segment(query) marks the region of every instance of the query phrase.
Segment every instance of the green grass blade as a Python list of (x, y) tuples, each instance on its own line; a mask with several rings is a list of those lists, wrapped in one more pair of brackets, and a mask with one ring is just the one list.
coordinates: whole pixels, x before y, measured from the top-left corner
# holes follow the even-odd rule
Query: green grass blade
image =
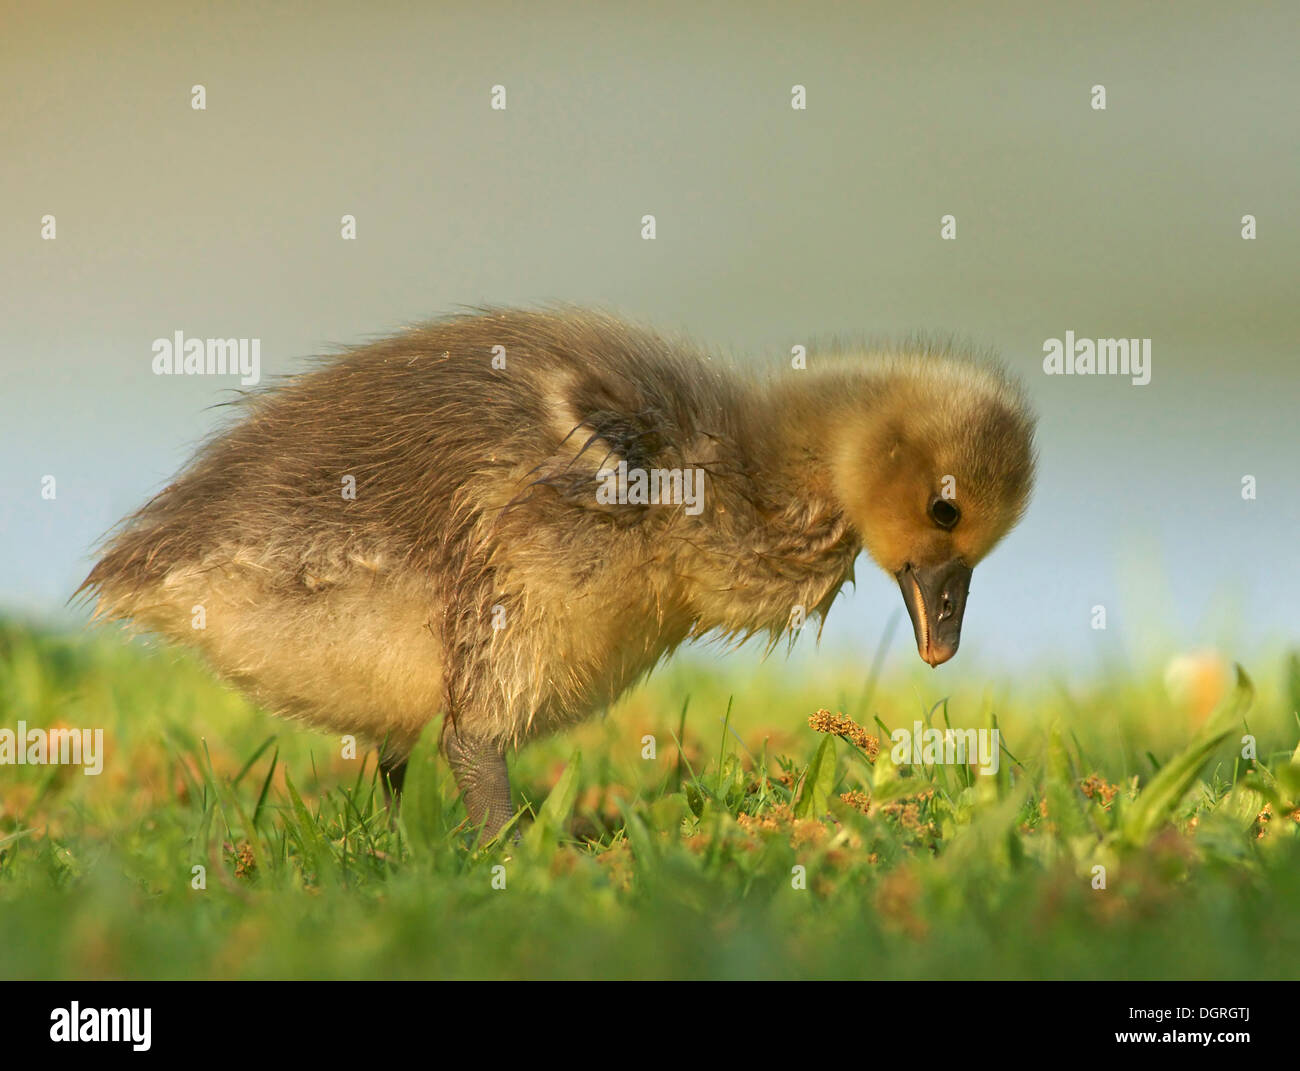
[(560, 834), (573, 811), (579, 791), (582, 761), (580, 752), (575, 751), (554, 787), (543, 804), (533, 825), (524, 838), (525, 850), (535, 854), (544, 854), (554, 849)]
[(1202, 766), (1239, 725), (1241, 717), (1249, 707), (1254, 697), (1253, 683), (1238, 665), (1236, 688), (1217, 712), (1210, 717), (1201, 732), (1190, 746), (1163, 766), (1127, 810), (1120, 831), (1121, 840), (1131, 846), (1141, 846), (1160, 828), (1172, 819), (1180, 802), (1193, 785)]

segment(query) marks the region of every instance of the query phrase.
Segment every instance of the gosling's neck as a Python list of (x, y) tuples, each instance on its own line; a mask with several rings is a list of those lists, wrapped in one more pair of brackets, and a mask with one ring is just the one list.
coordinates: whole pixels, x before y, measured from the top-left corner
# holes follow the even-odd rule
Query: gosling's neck
[(812, 516), (842, 513), (835, 475), (848, 443), (869, 437), (887, 417), (882, 402), (888, 391), (888, 377), (868, 368), (835, 364), (819, 369), (791, 370), (759, 384), (753, 409), (757, 467), (761, 479), (781, 501), (801, 503)]

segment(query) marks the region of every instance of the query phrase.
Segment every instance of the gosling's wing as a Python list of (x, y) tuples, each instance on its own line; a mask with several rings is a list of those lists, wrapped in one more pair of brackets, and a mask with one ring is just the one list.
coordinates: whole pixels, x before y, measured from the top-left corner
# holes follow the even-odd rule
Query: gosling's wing
[(618, 399), (607, 397), (576, 400), (567, 418), (572, 422), (527, 482), (525, 494), (550, 494), (569, 507), (604, 516), (622, 527), (646, 521), (652, 504), (628, 500), (627, 493), (619, 494), (620, 474), (648, 473), (681, 468), (680, 451), (673, 448), (664, 415), (651, 406), (616, 405)]

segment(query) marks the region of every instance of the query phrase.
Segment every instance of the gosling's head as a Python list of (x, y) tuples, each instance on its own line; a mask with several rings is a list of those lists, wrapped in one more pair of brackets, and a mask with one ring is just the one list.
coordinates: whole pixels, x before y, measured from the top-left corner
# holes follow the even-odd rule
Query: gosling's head
[(919, 654), (932, 668), (950, 659), (957, 651), (972, 570), (1016, 523), (1026, 508), (1034, 477), (1034, 420), (1018, 388), (995, 368), (940, 354), (887, 358), (874, 370), (867, 403), (843, 427), (834, 455), (834, 490), (874, 560), (898, 580), (914, 629)]

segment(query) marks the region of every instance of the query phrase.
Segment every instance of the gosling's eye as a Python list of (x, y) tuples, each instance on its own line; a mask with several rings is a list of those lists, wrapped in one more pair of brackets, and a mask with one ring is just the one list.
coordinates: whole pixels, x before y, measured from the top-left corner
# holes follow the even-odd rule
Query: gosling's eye
[(930, 502), (929, 513), (931, 518), (937, 526), (946, 530), (951, 530), (959, 522), (961, 515), (960, 509), (953, 503), (941, 497), (936, 497)]

